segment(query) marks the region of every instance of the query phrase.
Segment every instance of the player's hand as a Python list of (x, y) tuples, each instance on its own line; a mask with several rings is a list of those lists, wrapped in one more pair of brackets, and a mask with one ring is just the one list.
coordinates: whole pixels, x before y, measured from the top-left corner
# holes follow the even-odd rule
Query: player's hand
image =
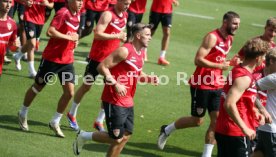
[(264, 125), (265, 123), (265, 119), (264, 115), (260, 114), (258, 118), (259, 125)]
[(70, 35), (70, 40), (77, 42), (79, 39), (79, 35), (76, 33), (74, 33)]
[(154, 76), (148, 76), (149, 80), (150, 78), (150, 83), (156, 86), (159, 85), (159, 77), (156, 75), (152, 75)]
[(118, 38), (123, 42), (125, 42), (127, 39), (127, 33), (122, 31), (122, 33), (121, 31), (118, 35)]
[(33, 4), (33, 0), (27, 0), (26, 3), (28, 7), (31, 7)]
[(221, 69), (223, 70), (227, 70), (230, 65), (230, 61), (223, 61), (225, 62), (221, 63)]
[(20, 37), (17, 37), (14, 43), (14, 46), (19, 47), (20, 47), (21, 43), (20, 41)]
[(50, 4), (48, 0), (43, 0), (42, 5), (47, 6), (51, 5)]
[(272, 118), (270, 114), (265, 110), (264, 112), (263, 110), (264, 120), (265, 118), (265, 123), (267, 123), (271, 124), (272, 122)]
[(177, 0), (173, 0), (173, 5), (177, 7), (178, 5), (179, 7), (179, 1)]
[(243, 129), (242, 128), (243, 133), (250, 139), (248, 140), (252, 140), (255, 139), (256, 135), (256, 132), (253, 130), (247, 127)]
[(130, 88), (122, 84), (116, 83), (114, 86), (116, 91), (119, 96), (126, 96), (127, 92), (127, 88)]

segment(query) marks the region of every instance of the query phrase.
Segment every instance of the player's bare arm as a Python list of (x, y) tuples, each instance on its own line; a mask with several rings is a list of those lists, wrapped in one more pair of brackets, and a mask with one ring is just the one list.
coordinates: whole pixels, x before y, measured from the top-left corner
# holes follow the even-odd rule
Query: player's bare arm
[(118, 34), (109, 34), (104, 32), (106, 29), (108, 25), (111, 21), (112, 19), (112, 15), (109, 11), (105, 11), (101, 16), (96, 27), (94, 31), (94, 38), (100, 40), (118, 39), (122, 40), (126, 39), (126, 33), (124, 32), (122, 32)]
[(237, 102), (241, 97), (244, 92), (250, 85), (251, 81), (249, 77), (247, 76), (237, 78), (234, 82), (233, 85), (230, 89), (226, 97), (226, 99), (223, 107), (224, 107), (227, 112), (233, 121), (239, 126), (246, 136), (248, 136), (250, 140), (254, 139), (256, 135), (255, 131), (247, 127), (247, 126), (241, 118), (238, 111), (236, 104)]
[(48, 30), (47, 31), (47, 36), (51, 37), (52, 38), (57, 38), (73, 41), (78, 41), (79, 37), (80, 36), (76, 33), (74, 33), (70, 35), (65, 34), (61, 33), (54, 28), (56, 27), (50, 26)]
[(115, 80), (111, 74), (110, 70), (109, 69), (115, 66), (122, 61), (126, 59), (128, 55), (128, 51), (127, 48), (123, 47), (120, 47), (117, 49), (107, 57), (104, 61), (99, 64), (97, 68), (98, 72), (104, 76), (107, 83), (114, 86), (115, 89), (119, 96), (125, 96), (127, 91), (126, 88), (127, 88), (126, 86), (119, 83)]
[(206, 35), (200, 47), (197, 52), (194, 62), (196, 63), (194, 64), (201, 67), (212, 68), (216, 68), (224, 70), (227, 70), (229, 66), (229, 61), (226, 61), (222, 63), (217, 63), (209, 61), (206, 59), (205, 58), (209, 53), (211, 49), (215, 46), (217, 40), (216, 36), (212, 34), (207, 34), (209, 35)]

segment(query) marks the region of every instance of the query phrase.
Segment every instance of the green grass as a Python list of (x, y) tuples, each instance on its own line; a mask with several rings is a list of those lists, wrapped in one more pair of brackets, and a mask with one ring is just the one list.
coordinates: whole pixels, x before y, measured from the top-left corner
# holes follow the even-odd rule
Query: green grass
[[(179, 156), (188, 157), (200, 156), (203, 149), (204, 141), (204, 135), (208, 125), (209, 120), (207, 115), (204, 124), (200, 127), (176, 131), (171, 135), (165, 148), (163, 151), (158, 150), (156, 144), (159, 129), (162, 124), (168, 124), (182, 116), (190, 115), (190, 100), (189, 87), (183, 83), (179, 86), (176, 79), (177, 72), (186, 72), (189, 76), (194, 71), (195, 67), (193, 63), (194, 56), (205, 34), (214, 29), (220, 27), (222, 16), (226, 11), (231, 10), (238, 12), (241, 17), (241, 26), (236, 35), (232, 50), (229, 55), (229, 58), (238, 51), (247, 39), (262, 34), (264, 28), (252, 26), (252, 23), (260, 24), (264, 25), (267, 18), (275, 15), (275, 1), (268, 1), (208, 0), (187, 0), (179, 2), (182, 4), (174, 11), (214, 17), (214, 20), (210, 20), (174, 14), (171, 40), (167, 56), (168, 60), (171, 61), (171, 65), (167, 67), (163, 67), (156, 64), (161, 42), (161, 30), (159, 27), (148, 48), (149, 62), (144, 65), (144, 71), (148, 73), (153, 72), (158, 75), (165, 75), (169, 76), (170, 81), (168, 85), (155, 86), (147, 85), (138, 87), (135, 99), (135, 123), (134, 134), (122, 152), (121, 157), (137, 156), (150, 157), (175, 157)], [(34, 80), (27, 78), (27, 64), (23, 61), (23, 70), (19, 72), (15, 70), (14, 63), (4, 66), (5, 70), (0, 81), (0, 100), (1, 104), (0, 113), (0, 148), (1, 156), (6, 157), (35, 157), (39, 156), (46, 157), (50, 157), (73, 156), (72, 147), (72, 143), (75, 137), (75, 132), (69, 129), (65, 116), (61, 122), (66, 138), (62, 139), (55, 137), (47, 125), (55, 112), (58, 100), (62, 92), (60, 85), (47, 86), (37, 97), (32, 104), (29, 111), (29, 122), (30, 132), (26, 133), (21, 131), (17, 123), (17, 112), (22, 104), (25, 93)], [(81, 128), (88, 131), (93, 131), (92, 124), (98, 113), (100, 106), (100, 97), (103, 86), (93, 86), (91, 91), (87, 94), (81, 103), (78, 114), (78, 121)], [(100, 144), (90, 141), (85, 146), (81, 156), (85, 156), (100, 157), (105, 156), (108, 146), (104, 144)], [(83, 61), (88, 52), (89, 52), (93, 35), (90, 35), (81, 41), (75, 53), (75, 59)], [(48, 39), (45, 35), (45, 31), (49, 25), (45, 25), (41, 40), (41, 51), (45, 46)], [(84, 71), (85, 65), (75, 63), (76, 74), (82, 75)], [(36, 54), (36, 67), (38, 67), (41, 52)], [(148, 23), (148, 11), (144, 16), (144, 22)], [(150, 0), (146, 10), (149, 11), (151, 1)], [(216, 147), (212, 153), (216, 155)], [(75, 87), (77, 89), (79, 85)]]

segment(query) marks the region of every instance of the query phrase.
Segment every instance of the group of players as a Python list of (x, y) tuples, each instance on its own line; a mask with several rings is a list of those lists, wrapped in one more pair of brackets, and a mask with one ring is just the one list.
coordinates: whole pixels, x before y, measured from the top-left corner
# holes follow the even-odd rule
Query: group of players
[[(51, 75), (57, 74), (63, 89), (63, 93), (58, 102), (57, 110), (49, 124), (50, 129), (52, 129), (58, 137), (65, 137), (59, 125), (62, 116), (70, 100), (74, 96), (71, 110), (66, 114), (71, 128), (78, 131), (76, 139), (73, 144), (74, 154), (79, 155), (84, 144), (89, 140), (111, 144), (106, 156), (117, 157), (132, 134), (134, 113), (133, 108), (134, 104), (133, 100), (138, 80), (157, 85), (159, 77), (146, 75), (142, 71), (148, 44), (160, 21), (162, 23), (163, 35), (161, 51), (157, 64), (166, 65), (170, 63), (164, 58), (168, 46), (172, 15), (172, 4), (179, 5), (177, 0), (160, 1), (153, 0), (150, 15), (150, 24), (140, 24), (146, 5), (146, 0), (119, 0), (110, 6), (110, 1), (98, 1), (68, 0), (64, 2), (54, 2), (46, 0), (40, 1), (21, 1), (15, 4), (19, 10), (19, 19), (23, 21), (24, 28), (17, 29), (15, 22), (8, 16), (13, 0), (1, 0), (1, 10), (0, 15), (1, 21), (1, 59), (0, 76), (7, 46), (18, 51), (14, 56), (17, 69), (21, 70), (20, 58), (27, 52), (30, 76), (35, 78), (35, 82), (27, 91), (22, 105), (18, 115), (19, 124), (22, 130), (29, 131), (27, 120), (28, 108), (36, 96), (45, 86)], [(207, 34), (197, 52), (195, 59), (196, 69), (190, 80), (191, 100), (191, 116), (180, 118), (171, 124), (162, 126), (158, 140), (158, 148), (163, 149), (170, 134), (177, 129), (199, 126), (203, 123), (203, 118), (208, 108), (210, 119), (210, 124), (206, 133), (203, 157), (211, 156), (214, 143), (218, 144), (218, 156), (224, 157), (231, 156), (248, 156), (253, 153), (249, 142), (256, 137), (255, 129), (259, 124), (266, 125), (259, 127), (260, 133), (253, 156), (275, 156), (274, 136), (276, 132), (273, 102), (273, 91), (275, 82), (272, 74), (275, 70), (276, 53), (274, 39), (276, 35), (276, 18), (267, 19), (264, 34), (248, 41), (237, 55), (230, 61), (225, 60), (232, 46), (233, 38), (240, 23), (240, 18), (237, 13), (230, 11), (223, 16), (222, 26)], [(102, 74), (106, 82), (102, 96), (102, 108), (94, 126), (100, 131), (94, 132), (86, 132), (80, 130), (76, 120), (77, 110), (83, 97), (90, 89), (98, 74)], [(98, 22), (93, 32), (94, 37), (85, 72), (87, 80), (80, 86), (75, 95), (74, 88), (74, 79), (73, 54), (79, 40), (92, 32), (94, 21)], [(55, 6), (56, 13), (47, 31), (47, 35), (50, 39), (43, 53), (37, 73), (34, 68), (34, 51), (41, 32), (42, 27), (46, 20), (45, 15), (50, 15), (46, 8), (51, 8)], [(223, 70), (227, 70), (230, 66), (234, 66), (226, 82), (220, 79)], [(17, 37), (17, 30), (26, 35), (26, 42), (23, 35), (21, 35), (21, 47)], [(107, 132), (104, 131), (103, 124), (105, 118), (107, 126)], [(259, 90), (268, 90), (268, 100), (266, 105), (266, 93)], [(205, 79), (204, 76), (213, 76), (214, 80)], [(26, 10), (22, 13), (22, 4)], [(127, 34), (123, 31), (127, 25)], [(128, 79), (120, 80), (121, 76)], [(262, 61), (266, 55), (266, 62)], [(126, 43), (120, 46), (121, 41)], [(80, 16), (85, 18), (80, 21)], [(265, 110), (265, 106), (271, 110)]]
[[(202, 157), (211, 157), (214, 144), (217, 144), (218, 152), (217, 157), (245, 157), (249, 156), (260, 157), (272, 157), (276, 156), (275, 138), (276, 132), (275, 98), (276, 80), (274, 76), (276, 65), (275, 63), (276, 51), (274, 40), (276, 35), (276, 18), (269, 18), (266, 23), (263, 34), (253, 38), (246, 42), (242, 49), (230, 61), (226, 59), (228, 53), (232, 47), (233, 37), (238, 29), (240, 24), (240, 17), (236, 12), (229, 11), (223, 17), (223, 21), (221, 27), (210, 32), (205, 36), (196, 54), (194, 62), (197, 67), (195, 71), (189, 80), (191, 97), (191, 116), (183, 117), (168, 125), (161, 126), (158, 144), (159, 149), (163, 150), (170, 134), (178, 129), (181, 129), (200, 126), (203, 122), (207, 109), (210, 117), (210, 123), (205, 136), (205, 143)], [(228, 70), (229, 66), (234, 66), (225, 82), (222, 75), (224, 70)], [(258, 131), (258, 135), (257, 144), (253, 141), (256, 137), (256, 127)]]

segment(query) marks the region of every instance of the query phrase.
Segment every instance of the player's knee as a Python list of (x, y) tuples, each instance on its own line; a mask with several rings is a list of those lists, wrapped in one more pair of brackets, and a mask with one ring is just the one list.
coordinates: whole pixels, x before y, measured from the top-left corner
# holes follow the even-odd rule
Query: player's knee
[(65, 91), (64, 94), (67, 98), (72, 98), (74, 95), (74, 90), (71, 91), (67, 90), (69, 91)]
[(199, 117), (194, 117), (194, 119), (193, 120), (195, 125), (197, 126), (201, 126), (202, 125), (204, 121), (203, 118)]

